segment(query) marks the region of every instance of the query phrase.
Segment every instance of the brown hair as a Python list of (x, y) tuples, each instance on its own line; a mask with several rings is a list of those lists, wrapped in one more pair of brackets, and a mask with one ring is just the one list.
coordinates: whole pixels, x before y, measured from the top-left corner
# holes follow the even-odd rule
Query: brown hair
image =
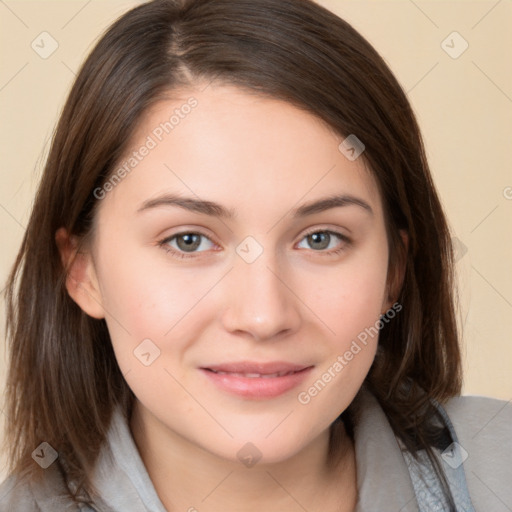
[[(114, 407), (118, 404), (129, 414), (133, 396), (117, 365), (105, 321), (88, 317), (70, 298), (65, 287), (65, 273), (54, 237), (61, 226), (84, 241), (91, 230), (97, 200), (92, 192), (112, 175), (141, 119), (151, 105), (194, 80), (215, 80), (291, 103), (314, 114), (341, 135), (355, 134), (366, 146), (362, 157), (378, 182), (385, 210), (390, 252), (389, 280), (403, 309), (379, 334), (379, 350), (366, 380), (387, 415), (394, 432), (412, 452), (422, 447), (430, 454), (433, 441), (431, 398), (441, 402), (461, 392), (461, 368), (453, 293), (453, 256), (447, 224), (431, 177), (419, 128), (404, 92), (382, 58), (365, 39), (346, 22), (310, 0), (154, 0), (128, 11), (107, 30), (82, 66), (61, 115), (22, 245), (7, 284), (7, 329), (10, 354), (6, 394), (7, 436), (11, 472), (37, 479), (37, 467), (30, 454), (43, 440), (53, 446), (66, 463), (70, 476), (93, 495), (90, 476), (109, 426)], [(399, 262), (407, 263), (402, 287), (396, 285)], [(406, 251), (399, 232), (405, 229), (410, 240)]]

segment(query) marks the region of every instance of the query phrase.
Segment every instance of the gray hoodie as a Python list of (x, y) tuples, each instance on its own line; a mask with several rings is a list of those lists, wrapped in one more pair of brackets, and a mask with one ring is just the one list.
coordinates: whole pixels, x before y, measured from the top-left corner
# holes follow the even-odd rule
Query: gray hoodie
[[(512, 512), (512, 403), (486, 397), (466, 396), (450, 399), (440, 410), (444, 416), (452, 437), (450, 446), (438, 454), (459, 512)], [(45, 470), (45, 480), (41, 485), (21, 484), (14, 475), (0, 485), (0, 512), (167, 512), (157, 494), (142, 461), (124, 416), (117, 409), (109, 430), (108, 441), (113, 453), (113, 460), (109, 459), (108, 452), (104, 449), (99, 457), (93, 481), (101, 493), (102, 501), (93, 507), (73, 504), (67, 494), (59, 458)], [(382, 409), (373, 395), (363, 388), (357, 398), (360, 402), (360, 413), (354, 429), (359, 502), (355, 512), (419, 512), (450, 511), (441, 496), (439, 484), (426, 459), (421, 464), (402, 451)], [(200, 512), (200, 504), (195, 508)]]

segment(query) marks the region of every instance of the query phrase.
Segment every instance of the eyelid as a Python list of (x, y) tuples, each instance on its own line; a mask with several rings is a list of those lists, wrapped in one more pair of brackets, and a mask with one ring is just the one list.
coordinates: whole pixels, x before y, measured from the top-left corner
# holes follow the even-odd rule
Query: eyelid
[(187, 230), (182, 230), (167, 236), (166, 236), (159, 241), (161, 242), (165, 242), (173, 239), (180, 236), (189, 234), (192, 235), (199, 235), (204, 237), (211, 241), (212, 243), (216, 243), (213, 239), (211, 235), (196, 229), (185, 229)]
[(327, 226), (328, 225), (323, 226), (315, 226), (311, 228), (306, 230), (302, 235), (301, 239), (312, 234), (320, 232), (325, 233), (330, 233), (335, 234), (347, 240), (351, 237), (343, 233), (343, 228), (335, 228)]

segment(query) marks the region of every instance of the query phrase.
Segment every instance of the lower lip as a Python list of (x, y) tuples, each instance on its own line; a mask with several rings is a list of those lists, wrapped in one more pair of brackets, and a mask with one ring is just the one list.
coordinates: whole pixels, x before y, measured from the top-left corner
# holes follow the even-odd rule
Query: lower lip
[(304, 381), (309, 374), (313, 367), (309, 367), (292, 374), (279, 377), (271, 377), (267, 378), (261, 377), (249, 378), (227, 373), (225, 374), (219, 374), (209, 370), (201, 369), (202, 372), (215, 384), (224, 391), (249, 399), (264, 399), (277, 397), (296, 387)]

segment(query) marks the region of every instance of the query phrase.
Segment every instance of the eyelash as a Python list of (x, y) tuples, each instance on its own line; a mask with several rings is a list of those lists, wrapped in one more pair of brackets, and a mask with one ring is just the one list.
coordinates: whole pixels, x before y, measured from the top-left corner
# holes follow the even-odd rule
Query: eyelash
[[(196, 235), (204, 237), (213, 242), (208, 236), (200, 232), (190, 231), (183, 231), (166, 238), (158, 242), (158, 246), (165, 250), (167, 253), (171, 253), (175, 256), (183, 259), (190, 258), (194, 258), (196, 253), (187, 253), (175, 250), (167, 245), (170, 241), (183, 235)], [(316, 252), (321, 253), (327, 257), (337, 255), (346, 250), (346, 246), (351, 244), (353, 242), (345, 235), (336, 231), (325, 229), (326, 230), (316, 229), (305, 233), (301, 240), (313, 234), (326, 233), (337, 237), (344, 243), (340, 248), (327, 251), (313, 251)]]

